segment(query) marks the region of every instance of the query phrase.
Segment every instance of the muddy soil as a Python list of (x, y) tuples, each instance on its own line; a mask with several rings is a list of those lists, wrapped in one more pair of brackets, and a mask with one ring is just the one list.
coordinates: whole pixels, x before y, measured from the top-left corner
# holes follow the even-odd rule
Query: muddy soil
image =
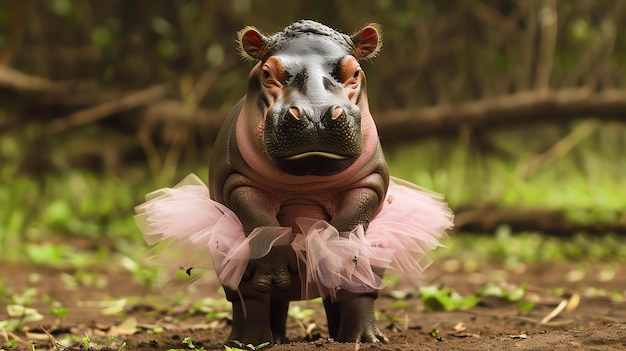
[[(390, 344), (342, 344), (328, 340), (322, 303), (310, 302), (299, 303), (303, 309), (313, 309), (316, 313), (307, 317), (289, 320), (288, 333), (291, 343), (273, 347), (272, 350), (562, 350), (626, 350), (626, 302), (617, 301), (616, 294), (626, 295), (626, 265), (611, 263), (608, 274), (605, 264), (556, 263), (548, 264), (518, 265), (512, 269), (503, 269), (502, 265), (490, 264), (468, 272), (448, 262), (440, 262), (431, 267), (425, 280), (429, 284), (450, 287), (465, 296), (474, 293), (489, 283), (513, 287), (528, 283), (526, 298), (536, 303), (530, 312), (520, 312), (517, 304), (494, 297), (483, 298), (478, 306), (462, 311), (425, 312), (422, 300), (409, 296), (403, 300), (392, 297), (392, 290), (385, 290), (376, 304), (381, 316), (378, 323), (390, 340)], [(0, 334), (1, 350), (30, 350), (29, 339), (37, 343), (37, 350), (56, 349), (51, 340), (59, 343), (58, 350), (85, 350), (81, 339), (87, 335), (94, 350), (117, 350), (125, 342), (124, 351), (190, 349), (182, 340), (192, 336), (195, 348), (221, 349), (230, 329), (228, 317), (208, 313), (207, 308), (227, 312), (230, 308), (222, 303), (219, 287), (211, 281), (192, 284), (173, 281), (160, 291), (150, 291), (139, 285), (129, 272), (117, 266), (80, 272), (4, 264), (0, 263), (0, 273), (7, 295), (24, 293), (28, 287), (35, 287), (37, 296), (31, 306), (43, 315), (45, 319), (24, 325), (18, 331)], [(563, 300), (571, 300), (571, 296), (580, 296), (580, 304), (573, 303), (546, 323), (541, 323)], [(51, 299), (70, 309), (61, 320), (50, 313)], [(0, 321), (9, 319), (3, 305), (0, 309)], [(18, 347), (8, 347), (9, 338), (18, 341)], [(33, 283), (31, 273), (38, 273), (40, 280)], [(82, 275), (77, 284), (71, 284), (71, 278)], [(385, 314), (396, 316), (396, 321), (392, 324)], [(400, 282), (393, 287), (400, 290), (404, 288)], [(216, 298), (214, 303), (203, 299), (208, 297)]]

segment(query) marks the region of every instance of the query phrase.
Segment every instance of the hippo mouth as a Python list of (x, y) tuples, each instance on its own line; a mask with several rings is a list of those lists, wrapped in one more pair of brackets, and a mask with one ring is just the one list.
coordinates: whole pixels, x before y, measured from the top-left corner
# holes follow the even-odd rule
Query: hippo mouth
[(328, 152), (316, 151), (312, 151), (310, 152), (306, 152), (293, 155), (289, 156), (283, 157), (283, 159), (289, 161), (298, 160), (310, 157), (321, 157), (326, 158), (332, 160), (345, 160), (350, 158), (353, 156), (342, 155)]
[(300, 176), (310, 175), (325, 176), (333, 175), (341, 172), (348, 168), (359, 156), (345, 155), (335, 153), (319, 151), (310, 151), (282, 157), (274, 158), (275, 165), (283, 171), (290, 174)]

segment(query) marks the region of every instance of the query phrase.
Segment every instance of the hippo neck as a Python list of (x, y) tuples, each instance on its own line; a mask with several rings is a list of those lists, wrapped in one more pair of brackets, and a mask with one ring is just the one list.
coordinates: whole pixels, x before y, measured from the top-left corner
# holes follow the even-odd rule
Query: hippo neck
[(335, 185), (354, 183), (372, 172), (367, 166), (378, 149), (378, 133), (367, 105), (361, 107), (361, 129), (363, 137), (363, 151), (353, 164), (343, 171), (329, 176), (306, 175), (300, 176), (291, 175), (280, 170), (268, 159), (259, 145), (248, 136), (255, 134), (249, 132), (251, 127), (246, 121), (246, 116), (257, 111), (250, 111), (245, 101), (237, 117), (235, 129), (236, 139), (240, 154), (249, 167), (250, 174), (244, 174), (260, 182), (272, 187), (280, 185), (286, 188), (296, 187), (301, 190), (331, 187)]

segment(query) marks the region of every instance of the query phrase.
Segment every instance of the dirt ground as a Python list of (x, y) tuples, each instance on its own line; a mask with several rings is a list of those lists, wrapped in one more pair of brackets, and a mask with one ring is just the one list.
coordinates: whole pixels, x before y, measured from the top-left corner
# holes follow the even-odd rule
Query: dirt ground
[[(475, 293), (489, 282), (515, 287), (523, 283), (528, 283), (526, 298), (535, 301), (535, 307), (529, 312), (519, 312), (517, 305), (498, 298), (485, 297), (479, 305), (468, 310), (445, 312), (424, 312), (421, 300), (409, 297), (403, 306), (385, 290), (377, 303), (377, 309), (385, 314), (393, 314), (398, 320), (393, 324), (384, 316), (377, 321), (390, 340), (390, 344), (341, 344), (328, 340), (322, 304), (314, 302), (301, 303), (302, 308), (314, 309), (316, 313), (300, 320), (289, 319), (288, 336), (293, 343), (276, 346), (271, 350), (564, 350), (626, 350), (626, 302), (617, 302), (610, 298), (612, 293), (626, 294), (626, 265), (612, 264), (612, 274), (606, 274), (605, 264), (556, 263), (552, 264), (519, 265), (512, 269), (503, 269), (501, 264), (487, 265), (468, 272), (448, 262), (439, 262), (431, 267), (426, 278), (427, 283), (450, 287), (464, 296)], [(31, 350), (27, 340), (36, 340), (38, 350), (55, 349), (50, 340), (60, 342), (59, 350), (85, 350), (81, 338), (88, 335), (94, 350), (118, 350), (122, 342), (126, 342), (123, 351), (189, 349), (182, 339), (192, 337), (196, 348), (221, 349), (230, 329), (228, 318), (207, 318), (207, 312), (192, 303), (207, 297), (214, 297), (216, 310), (229, 312), (228, 306), (220, 303), (219, 289), (212, 283), (185, 284), (171, 283), (160, 292), (150, 292), (140, 286), (128, 271), (116, 266), (95, 273), (100, 283), (83, 282), (71, 289), (67, 283), (68, 276), (75, 276), (77, 272), (2, 264), (0, 270), (5, 289), (10, 293), (22, 294), (28, 286), (35, 287), (38, 297), (32, 306), (44, 316), (43, 320), (27, 324), (15, 333), (0, 333), (0, 350)], [(540, 322), (563, 301), (574, 295), (581, 296), (580, 303), (562, 311), (547, 323)], [(49, 313), (51, 299), (59, 301), (70, 310), (60, 321)], [(0, 307), (0, 321), (8, 319), (6, 308)], [(29, 281), (32, 272), (39, 273), (40, 280), (34, 283)], [(19, 347), (8, 347), (8, 338), (19, 341)], [(78, 336), (71, 340), (68, 335)]]

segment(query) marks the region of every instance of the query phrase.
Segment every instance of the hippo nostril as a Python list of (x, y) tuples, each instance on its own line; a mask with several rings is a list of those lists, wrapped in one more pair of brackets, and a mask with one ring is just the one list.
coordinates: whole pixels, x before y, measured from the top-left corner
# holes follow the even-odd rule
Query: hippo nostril
[(293, 106), (291, 107), (290, 107), (288, 111), (290, 115), (294, 118), (298, 120), (301, 118), (301, 110), (297, 107)]
[(343, 114), (343, 110), (341, 106), (339, 106), (335, 105), (330, 108), (331, 110), (331, 118), (334, 120), (338, 118)]

